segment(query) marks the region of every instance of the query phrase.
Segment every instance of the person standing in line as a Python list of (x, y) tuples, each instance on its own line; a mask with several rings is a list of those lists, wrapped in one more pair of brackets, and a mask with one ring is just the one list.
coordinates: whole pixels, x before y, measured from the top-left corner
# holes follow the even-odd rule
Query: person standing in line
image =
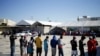
[(70, 42), (72, 49), (72, 51), (71, 56), (77, 56), (78, 55), (77, 50), (77, 44), (76, 37), (74, 35), (73, 38)]
[(97, 49), (98, 43), (95, 37), (95, 35), (91, 36), (94, 38), (92, 39), (93, 45), (93, 52), (92, 50), (93, 56), (95, 56), (97, 55)]
[(90, 36), (89, 39), (87, 43), (88, 49), (88, 56), (92, 56), (93, 52), (92, 54), (93, 45), (92, 38)]
[(59, 49), (58, 53), (59, 51), (59, 56), (62, 55), (60, 56), (64, 56), (63, 49), (63, 45), (65, 45), (62, 40), (63, 38), (63, 36), (61, 34), (60, 37), (58, 40), (58, 51)]
[(24, 40), (22, 35), (19, 41), (20, 43), (20, 56), (23, 56), (23, 50), (24, 44), (23, 46)]
[(31, 37), (29, 42), (28, 45), (27, 50), (29, 54), (30, 52), (30, 56), (33, 56), (34, 47), (33, 49), (34, 45), (33, 44), (34, 40), (33, 37)]
[(83, 42), (85, 38), (84, 34), (83, 36), (82, 34), (80, 41), (79, 39), (79, 44), (80, 56), (85, 56), (84, 49), (84, 45), (87, 45), (84, 43)]
[(36, 54), (37, 56), (41, 56), (42, 50), (42, 44), (41, 35), (40, 33), (36, 39), (35, 38), (36, 50)]
[(50, 42), (51, 47), (52, 51), (52, 56), (56, 56), (56, 49), (57, 43), (56, 36), (54, 35)]
[(15, 39), (18, 39), (13, 35), (15, 34), (11, 34), (10, 39), (10, 46), (11, 52), (10, 56), (14, 56), (15, 50)]
[(31, 42), (28, 42), (27, 51), (27, 55), (29, 56), (33, 56), (33, 48)]
[(23, 51), (23, 55), (26, 56), (27, 56), (27, 43), (28, 45), (27, 40), (25, 35), (24, 37), (23, 46), (24, 44)]
[(31, 53), (32, 51), (30, 42), (28, 42), (27, 49), (27, 56), (31, 56)]
[(47, 56), (48, 50), (48, 39), (49, 37), (47, 35), (44, 41), (44, 46), (45, 56)]

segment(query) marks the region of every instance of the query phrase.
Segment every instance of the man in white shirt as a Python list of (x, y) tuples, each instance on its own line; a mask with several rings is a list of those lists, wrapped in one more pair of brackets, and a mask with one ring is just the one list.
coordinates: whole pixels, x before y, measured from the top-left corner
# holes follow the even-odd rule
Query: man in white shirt
[(62, 34), (58, 40), (58, 48), (59, 56), (62, 55), (60, 56), (64, 56), (63, 49), (64, 44), (65, 45), (62, 40), (63, 38)]

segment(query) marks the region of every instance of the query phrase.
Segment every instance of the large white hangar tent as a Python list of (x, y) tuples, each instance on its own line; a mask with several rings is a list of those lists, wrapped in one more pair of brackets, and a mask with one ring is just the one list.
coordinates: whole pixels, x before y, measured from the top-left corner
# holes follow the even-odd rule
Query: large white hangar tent
[(98, 21), (86, 21), (84, 25), (84, 26), (91, 27), (100, 27), (100, 20), (96, 20)]
[(42, 21), (36, 21), (32, 26), (32, 28), (36, 31), (43, 33), (47, 33), (54, 27), (61, 24), (60, 22), (54, 22)]
[(29, 25), (33, 25), (31, 24), (35, 23), (35, 21), (29, 20), (23, 20), (19, 21), (16, 25), (27, 25), (25, 26)]
[(99, 33), (100, 31), (100, 20), (96, 20), (92, 21), (93, 20), (89, 21), (80, 21), (68, 22), (64, 23), (58, 26), (61, 27), (66, 27), (67, 31), (66, 29), (67, 32), (73, 31), (77, 32), (75, 31), (85, 32), (89, 32), (93, 31)]
[[(93, 21), (90, 21), (88, 20), (88, 21), (73, 21), (73, 22), (66, 22), (66, 23), (61, 23), (61, 22), (49, 22), (49, 21), (32, 21), (32, 20), (22, 20), (16, 24), (17, 26), (21, 25), (21, 26), (24, 26), (24, 28), (22, 27), (22, 29), (30, 29), (38, 32), (41, 32), (41, 33), (47, 33), (52, 30), (54, 31), (56, 30), (56, 27), (57, 29), (59, 28), (62, 28), (63, 30), (68, 31), (69, 30), (69, 28), (75, 29), (77, 31), (78, 29), (79, 31), (90, 31), (90, 30), (98, 30), (99, 31), (100, 30), (100, 20), (93, 20)], [(25, 26), (29, 26), (29, 27), (25, 27)], [(58, 28), (57, 27), (58, 27)], [(54, 29), (54, 30), (53, 29)]]
[(15, 25), (20, 26), (22, 26), (21, 29), (28, 30), (30, 30), (31, 28), (31, 30), (43, 33), (47, 33), (53, 28), (56, 26), (61, 25), (59, 24), (63, 24), (60, 22), (56, 22), (44, 21), (38, 21), (26, 20), (22, 20)]
[(39, 23), (43, 25), (48, 25), (53, 26), (57, 26), (63, 23), (59, 22), (54, 22), (42, 21), (38, 21), (26, 20), (22, 20), (20, 21), (15, 25), (32, 25), (36, 23)]
[(98, 21), (80, 21), (68, 22), (64, 23), (58, 26), (62, 27), (60, 26), (72, 27), (100, 27), (100, 20)]

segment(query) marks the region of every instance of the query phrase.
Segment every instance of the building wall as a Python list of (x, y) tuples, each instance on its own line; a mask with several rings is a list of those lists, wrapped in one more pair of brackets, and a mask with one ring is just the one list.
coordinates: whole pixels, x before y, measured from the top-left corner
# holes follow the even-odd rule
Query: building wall
[(5, 23), (8, 25), (6, 26), (15, 26), (16, 24), (17, 23), (13, 21), (8, 19), (0, 19), (0, 24)]
[(44, 26), (32, 26), (31, 30), (35, 31), (39, 33), (44, 33)]
[(6, 23), (6, 20), (4, 19), (0, 19), (0, 24), (5, 23)]
[(80, 21), (91, 21), (100, 20), (100, 17), (92, 17), (84, 16), (80, 18), (80, 17), (77, 18), (79, 22)]
[(48, 33), (50, 31), (50, 27), (49, 26), (45, 26), (44, 29), (44, 33)]
[(11, 20), (7, 20), (7, 25), (11, 26), (15, 26), (16, 24), (17, 23)]

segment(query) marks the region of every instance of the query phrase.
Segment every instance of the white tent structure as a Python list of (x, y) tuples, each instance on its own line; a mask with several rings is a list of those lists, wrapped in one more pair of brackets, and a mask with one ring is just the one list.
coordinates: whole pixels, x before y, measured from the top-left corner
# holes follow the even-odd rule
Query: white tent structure
[(58, 26), (62, 26), (71, 27), (93, 27), (98, 26), (96, 27), (100, 26), (100, 20), (96, 21), (77, 21), (64, 23)]
[(93, 27), (98, 26), (96, 27), (100, 26), (100, 20), (96, 20), (98, 21), (86, 21), (84, 25), (85, 26), (89, 27)]
[[(67, 28), (74, 27), (80, 28), (80, 30), (83, 30), (83, 26), (85, 30), (90, 30), (89, 26), (90, 27), (100, 27), (100, 20), (90, 21), (76, 21), (63, 23), (59, 22), (54, 22), (50, 21), (52, 22), (48, 21), (39, 21), (25, 20), (21, 20), (21, 21), (16, 24), (19, 25), (30, 26), (30, 29), (34, 29), (35, 30), (39, 32), (39, 31), (43, 33), (47, 33), (48, 32), (52, 29), (56, 27), (59, 27), (65, 30), (67, 30)], [(29, 29), (28, 27), (27, 29)], [(31, 28), (31, 27), (32, 27), (33, 28)]]
[(42, 21), (38, 21), (26, 20), (22, 20), (15, 25), (32, 25), (38, 22), (39, 23), (43, 25), (48, 25), (53, 26), (57, 26), (63, 24), (60, 22), (54, 22)]
[[(95, 31), (95, 32), (99, 32), (100, 31), (100, 20), (94, 20), (94, 21), (74, 21), (74, 22), (67, 22), (60, 25), (59, 25), (59, 27), (63, 28), (63, 27), (66, 27), (66, 31), (72, 31), (73, 30), (73, 31), (81, 31), (81, 32)], [(72, 30), (71, 30), (72, 29)]]
[[(19, 26), (20, 25), (20, 26), (29, 26), (29, 28), (26, 28), (26, 29), (29, 29), (29, 30), (31, 29), (31, 30), (34, 30), (38, 32), (45, 33), (49, 32), (51, 30), (52, 26), (57, 26), (63, 24), (61, 22), (51, 22), (51, 21), (32, 21), (32, 20), (22, 20), (15, 25)], [(23, 27), (22, 27), (23, 28)], [(25, 29), (25, 28), (24, 29)]]
[(42, 21), (37, 21), (43, 25), (48, 25), (53, 26), (57, 26), (63, 24), (60, 22), (54, 22)]
[[(54, 22), (42, 21), (36, 21), (32, 26), (36, 31), (44, 33), (48, 33), (52, 28), (52, 27), (62, 24), (59, 22)], [(35, 26), (34, 27), (34, 25), (35, 25)]]
[(27, 25), (25, 26), (30, 25), (31, 25), (35, 23), (35, 21), (29, 20), (22, 20), (15, 25)]

